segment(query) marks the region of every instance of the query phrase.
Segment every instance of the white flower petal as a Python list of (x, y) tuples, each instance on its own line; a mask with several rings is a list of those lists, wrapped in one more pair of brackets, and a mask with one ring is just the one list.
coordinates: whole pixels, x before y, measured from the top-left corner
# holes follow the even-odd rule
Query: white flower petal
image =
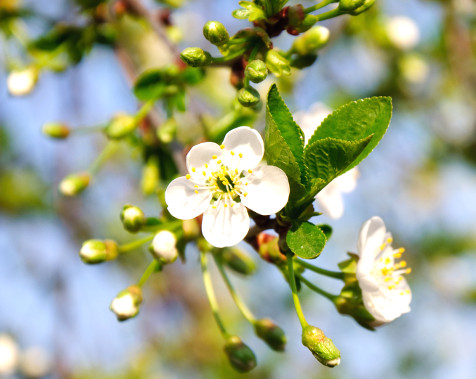
[(359, 175), (359, 171), (358, 171), (357, 167), (352, 168), (352, 169), (338, 177), (333, 181), (337, 181), (340, 192), (344, 193), (348, 193), (352, 191), (356, 188), (357, 183), (357, 179)]
[(312, 105), (308, 112), (297, 112), (294, 116), (294, 118), (304, 133), (305, 137), (305, 145), (308, 141), (312, 136), (317, 128), (322, 122), (332, 111), (332, 110), (322, 103), (317, 102)]
[(230, 206), (224, 207), (223, 204), (214, 209), (213, 207), (209, 207), (204, 214), (202, 224), (202, 233), (205, 239), (211, 244), (216, 247), (234, 246), (244, 239), (249, 229), (250, 223), (248, 212), (245, 207), (239, 203), (235, 203), (233, 207)]
[(288, 179), (285, 173), (279, 167), (263, 165), (259, 167), (243, 180), (248, 182), (248, 185), (244, 187), (244, 191), (248, 192), (246, 196), (241, 196), (241, 200), (243, 205), (257, 213), (263, 215), (269, 215), (280, 211), (287, 203), (290, 191)]
[(191, 180), (187, 179), (183, 176), (172, 181), (167, 188), (165, 194), (165, 200), (168, 206), (168, 210), (175, 218), (186, 220), (195, 218), (204, 212), (210, 204), (212, 196), (211, 192), (207, 189), (202, 189), (198, 190), (198, 194), (195, 192), (196, 188), (194, 188), (195, 183)]
[(379, 217), (375, 216), (364, 223), (360, 231), (357, 249), (360, 257), (358, 266), (357, 267), (357, 275), (367, 274), (371, 272), (376, 255), (380, 252), (380, 247), (385, 240), (386, 230), (383, 220)]
[(334, 219), (338, 219), (343, 215), (344, 209), (344, 204), (342, 196), (340, 192), (336, 191), (331, 186), (332, 182), (317, 194), (316, 199), (319, 206), (324, 214)]
[[(211, 166), (211, 163), (214, 161), (219, 160), (223, 152), (219, 145), (215, 143), (209, 142), (205, 142), (197, 145), (192, 148), (187, 155), (186, 160), (186, 166), (188, 171), (196, 181), (202, 182), (208, 175), (208, 169), (205, 169), (205, 165)], [(203, 175), (204, 169), (207, 173), (207, 175)], [(213, 156), (217, 156), (216, 160), (213, 159)]]
[(376, 320), (383, 323), (387, 323), (410, 311), (411, 293), (401, 292), (398, 290), (394, 289), (391, 294), (390, 291), (363, 291), (363, 301), (365, 307)]
[[(244, 170), (255, 168), (262, 160), (264, 153), (264, 144), (262, 138), (259, 133), (255, 130), (245, 126), (242, 126), (234, 129), (227, 133), (222, 144), (225, 146), (226, 156), (226, 161), (229, 166), (233, 168), (237, 168), (240, 172)], [(232, 151), (235, 155), (230, 155)]]

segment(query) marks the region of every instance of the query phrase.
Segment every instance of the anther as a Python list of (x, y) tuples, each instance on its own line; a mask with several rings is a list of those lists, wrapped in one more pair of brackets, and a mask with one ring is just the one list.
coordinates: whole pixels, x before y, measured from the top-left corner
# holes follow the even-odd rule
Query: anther
[(232, 151), (230, 151), (230, 154), (233, 156), (236, 154)]
[(202, 172), (203, 176), (206, 176), (206, 171), (204, 171)]
[(223, 143), (220, 147), (220, 149), (224, 149), (225, 147), (225, 146)]
[(208, 168), (208, 164), (205, 164), (205, 168)]
[(250, 173), (254, 172), (250, 169), (248, 169), (248, 173), (252, 174)]
[(217, 155), (213, 155), (212, 158), (213, 159), (217, 159)]
[(243, 154), (241, 153), (239, 153), (239, 158), (242, 158), (243, 156)]
[(197, 194), (200, 192), (197, 190), (193, 191)]
[(192, 167), (192, 172), (196, 172), (196, 168)]
[(190, 173), (189, 175), (188, 173), (186, 176), (186, 179), (190, 179), (191, 177)]

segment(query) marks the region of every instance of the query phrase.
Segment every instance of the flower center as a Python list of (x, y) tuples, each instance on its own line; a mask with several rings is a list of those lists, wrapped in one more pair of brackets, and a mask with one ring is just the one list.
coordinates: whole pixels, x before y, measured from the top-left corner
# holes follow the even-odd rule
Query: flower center
[[(405, 251), (405, 248), (393, 249), (389, 245), (393, 240), (389, 238), (381, 245), (379, 255), (376, 257), (378, 258), (374, 273), (384, 282), (388, 290), (393, 290), (398, 288), (403, 279), (402, 275), (411, 273), (411, 268), (407, 268), (407, 263), (404, 259), (396, 263), (395, 259), (400, 259)], [(401, 296), (409, 293), (408, 289), (399, 292)]]

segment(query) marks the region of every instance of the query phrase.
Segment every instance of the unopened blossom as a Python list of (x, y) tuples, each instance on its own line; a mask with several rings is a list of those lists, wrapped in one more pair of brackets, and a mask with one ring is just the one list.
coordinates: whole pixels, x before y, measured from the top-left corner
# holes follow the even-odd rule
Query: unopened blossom
[(14, 339), (7, 335), (3, 334), (0, 337), (0, 377), (6, 376), (12, 374), (16, 370), (19, 360), (19, 350), (17, 345)]
[(209, 243), (217, 247), (233, 246), (240, 242), (247, 234), (250, 224), (247, 208), (261, 215), (271, 215), (281, 210), (287, 203), (290, 190), (286, 174), (278, 167), (260, 164), (264, 154), (264, 143), (258, 132), (248, 127), (243, 126), (232, 130), (226, 134), (222, 145), (210, 142), (202, 143), (193, 147), (187, 155), (186, 164), (189, 173), (172, 181), (167, 188), (165, 198), (169, 211), (174, 217), (184, 220), (195, 218), (203, 213), (202, 234)]
[[(351, 192), (356, 188), (357, 180), (359, 173), (357, 168), (353, 168), (344, 174), (336, 178), (327, 185), (324, 189), (320, 191), (316, 197), (317, 203), (324, 214), (334, 219), (338, 219), (343, 215), (344, 209), (344, 205), (343, 194)], [(324, 104), (319, 102), (313, 104), (308, 112), (297, 112), (295, 116), (297, 121), (304, 133), (305, 139), (306, 145), (316, 130), (328, 115), (333, 111)]]
[(157, 233), (154, 237), (151, 246), (150, 250), (156, 258), (165, 263), (172, 263), (177, 259), (178, 255), (178, 251), (176, 247), (177, 240), (175, 234), (167, 230), (162, 230)]
[(359, 260), (357, 264), (356, 274), (362, 293), (364, 306), (375, 319), (373, 327), (393, 321), (401, 315), (410, 311), (411, 293), (410, 287), (403, 275), (411, 272), (404, 260), (398, 260), (404, 252), (403, 248), (395, 249), (391, 247), (392, 239), (391, 234), (387, 232), (383, 220), (378, 217), (372, 217), (362, 225), (358, 242), (358, 248)]
[(110, 310), (115, 313), (116, 316), (119, 321), (123, 321), (135, 317), (139, 312), (139, 308), (142, 301), (142, 293), (140, 287), (133, 285), (122, 291), (113, 299), (110, 305)]
[(14, 96), (23, 96), (28, 94), (32, 91), (36, 84), (38, 77), (38, 70), (34, 67), (30, 67), (20, 70), (15, 70), (10, 72), (7, 78), (7, 87), (10, 94)]
[(387, 35), (391, 43), (396, 47), (403, 50), (408, 50), (416, 46), (420, 39), (420, 32), (415, 22), (411, 19), (407, 17), (402, 16), (398, 16), (390, 19), (386, 25), (386, 29)]

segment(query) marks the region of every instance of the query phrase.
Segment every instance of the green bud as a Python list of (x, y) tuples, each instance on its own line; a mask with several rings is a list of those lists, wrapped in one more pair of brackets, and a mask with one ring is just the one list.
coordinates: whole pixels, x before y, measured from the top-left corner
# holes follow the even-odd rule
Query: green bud
[(116, 258), (118, 254), (118, 247), (116, 242), (111, 240), (100, 240), (92, 239), (84, 242), (81, 248), (79, 253), (80, 257), (84, 263), (91, 264), (96, 264), (101, 263), (105, 261), (112, 260)]
[(268, 68), (275, 76), (279, 77), (283, 75), (289, 75), (291, 71), (291, 68), (288, 60), (284, 57), (277, 51), (273, 49), (267, 51), (266, 58), (266, 64)]
[(314, 53), (321, 48), (326, 45), (329, 39), (330, 31), (325, 27), (321, 26), (317, 26), (312, 28), (306, 32), (295, 39), (292, 47), (293, 51), (300, 55), (304, 56), (309, 55)]
[(268, 71), (266, 65), (262, 60), (257, 59), (248, 63), (245, 70), (245, 74), (249, 79), (250, 80), (255, 83), (259, 83), (266, 79)]
[(291, 34), (295, 34), (294, 32), (302, 33), (309, 29), (318, 21), (318, 17), (314, 15), (304, 13), (304, 7), (300, 4), (298, 4), (293, 6), (289, 6), (287, 15), (288, 19), (288, 25), (291, 27), (287, 29)]
[(260, 96), (258, 92), (254, 88), (250, 87), (248, 88), (242, 88), (238, 91), (237, 96), (237, 98), (241, 105), (245, 107), (250, 107), (255, 105), (259, 103), (260, 99)]
[(145, 165), (143, 166), (142, 171), (141, 188), (144, 194), (148, 195), (152, 194), (156, 192), (159, 180), (160, 173), (159, 172), (159, 168), (158, 159), (154, 156), (150, 156)]
[(339, 0), (339, 2), (338, 9), (343, 12), (349, 13), (354, 11), (359, 8), (364, 4), (366, 0)]
[(350, 14), (355, 16), (368, 10), (375, 2), (375, 0), (365, 0), (363, 4), (359, 7), (354, 10), (349, 12)]
[(46, 123), (45, 125), (44, 123), (42, 130), (43, 134), (44, 134), (52, 138), (59, 139), (65, 139), (69, 136), (70, 132), (70, 130), (67, 125), (60, 123)]
[(254, 260), (250, 258), (248, 254), (236, 247), (232, 247), (230, 248), (224, 249), (222, 257), (223, 263), (236, 272), (245, 275), (249, 275), (253, 273), (256, 269), (256, 265)]
[(115, 313), (118, 320), (123, 321), (135, 317), (139, 312), (139, 307), (142, 302), (142, 292), (140, 287), (136, 285), (133, 285), (120, 292), (113, 300), (110, 305), (110, 310)]
[(332, 340), (325, 336), (321, 329), (310, 325), (308, 325), (303, 329), (302, 334), (302, 344), (307, 347), (318, 361), (324, 365), (330, 367), (334, 367), (340, 364), (340, 352), (333, 343)]
[(276, 351), (284, 351), (287, 339), (285, 334), (283, 330), (270, 319), (265, 318), (258, 320), (254, 323), (254, 327), (256, 335), (267, 343), (270, 348)]
[(224, 350), (228, 357), (230, 363), (233, 368), (237, 371), (243, 373), (251, 371), (257, 364), (255, 355), (251, 349), (247, 345), (243, 343), (240, 337), (236, 336), (232, 336), (227, 339), (225, 345)]
[(127, 114), (122, 113), (115, 115), (106, 127), (105, 132), (106, 136), (111, 139), (121, 139), (125, 137), (131, 133), (136, 129), (137, 125), (136, 121), (134, 117)]
[(125, 205), (121, 211), (120, 218), (123, 224), (124, 228), (128, 231), (132, 233), (137, 233), (142, 227), (146, 221), (145, 216), (142, 210), (136, 206), (129, 205)]
[(62, 195), (67, 196), (74, 196), (80, 193), (85, 190), (88, 186), (90, 182), (90, 175), (87, 173), (79, 173), (77, 174), (72, 174), (67, 176), (60, 182), (59, 186), (59, 190)]
[(169, 118), (157, 128), (157, 136), (161, 142), (167, 144), (173, 141), (176, 135), (177, 129), (177, 121), (173, 118)]
[(183, 50), (180, 56), (182, 60), (190, 66), (195, 67), (200, 67), (208, 65), (211, 63), (212, 59), (210, 54), (202, 49), (197, 47), (191, 47)]
[(208, 41), (215, 45), (220, 46), (228, 42), (229, 40), (229, 35), (224, 25), (217, 21), (208, 21), (204, 26), (203, 30), (203, 34)]
[(383, 323), (377, 321), (367, 310), (363, 304), (361, 294), (358, 297), (356, 296), (349, 297), (347, 291), (342, 290), (341, 296), (336, 297), (333, 301), (339, 313), (353, 317), (356, 322), (363, 327), (370, 330), (375, 330), (375, 328), (383, 324)]

